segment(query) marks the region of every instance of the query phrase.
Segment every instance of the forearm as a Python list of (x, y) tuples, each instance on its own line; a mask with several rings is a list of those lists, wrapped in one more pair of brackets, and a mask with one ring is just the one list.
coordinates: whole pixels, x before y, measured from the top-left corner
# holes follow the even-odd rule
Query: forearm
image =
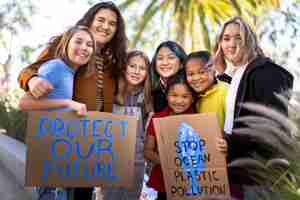
[(21, 71), (18, 77), (18, 81), (20, 85), (20, 86), (23, 90), (28, 91), (29, 89), (28, 85), (29, 81), (32, 77), (36, 76), (38, 70), (41, 64), (48, 60), (49, 60), (50, 57), (48, 48), (44, 49), (37, 59), (37, 61), (32, 64), (31, 64), (27, 66), (23, 69)]
[(20, 109), (25, 111), (34, 110), (46, 110), (51, 109), (68, 108), (70, 104), (70, 102), (72, 100), (66, 99), (45, 99), (47, 98), (41, 99), (36, 99), (28, 95), (24, 95), (26, 96), (22, 97), (19, 103), (19, 105)]

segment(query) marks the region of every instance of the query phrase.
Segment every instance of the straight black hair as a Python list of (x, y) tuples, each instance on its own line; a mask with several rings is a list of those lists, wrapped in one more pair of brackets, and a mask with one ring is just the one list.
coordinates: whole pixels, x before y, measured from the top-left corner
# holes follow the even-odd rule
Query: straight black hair
[(171, 87), (172, 88), (174, 85), (179, 84), (185, 84), (192, 93), (193, 93), (193, 91), (191, 87), (189, 85), (186, 78), (186, 74), (184, 69), (180, 69), (177, 73), (169, 78), (167, 82), (166, 93), (168, 93)]
[(185, 60), (184, 65), (185, 66), (186, 66), (187, 62), (192, 59), (199, 59), (205, 62), (206, 64), (210, 62), (211, 60), (211, 56), (210, 52), (206, 51), (196, 51), (198, 52), (193, 52), (189, 54)]

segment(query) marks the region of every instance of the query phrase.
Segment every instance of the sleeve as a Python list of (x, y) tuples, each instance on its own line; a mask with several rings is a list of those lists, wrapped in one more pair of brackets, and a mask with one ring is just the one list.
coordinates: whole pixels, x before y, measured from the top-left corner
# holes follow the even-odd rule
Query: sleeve
[(154, 128), (153, 117), (152, 117), (148, 126), (147, 131), (147, 135), (155, 136), (155, 129)]
[[(276, 97), (275, 93), (279, 94), (291, 88), (293, 84), (293, 78), (291, 74), (279, 66), (277, 66), (274, 64), (267, 64), (258, 68), (251, 74), (249, 81), (249, 94), (252, 98), (251, 100), (275, 109), (287, 115), (287, 107), (281, 100)], [(256, 149), (260, 146), (256, 142), (251, 136), (238, 134), (232, 134), (230, 135), (226, 135), (225, 139), (226, 139), (229, 145), (228, 151), (230, 156), (229, 160), (232, 160), (234, 158), (246, 156), (249, 149)], [(248, 111), (250, 116), (252, 111)], [(252, 115), (258, 115), (256, 113)]]
[(252, 76), (250, 80), (252, 91), (252, 96), (256, 99), (254, 99), (257, 103), (261, 103), (267, 106), (275, 109), (286, 114), (287, 114), (287, 107), (281, 100), (276, 97), (276, 94), (282, 94), (288, 91), (292, 86), (291, 80), (292, 76), (286, 71), (278, 66), (271, 65), (267, 65), (260, 68), (255, 71)]
[(18, 81), (20, 86), (23, 90), (27, 91), (29, 90), (28, 83), (31, 78), (37, 75), (37, 72), (42, 63), (46, 62), (45, 61), (49, 60), (49, 51), (47, 47), (39, 56), (36, 62), (32, 64), (29, 65), (23, 69), (21, 71), (18, 77)]
[(61, 63), (57, 60), (53, 60), (46, 62), (40, 66), (40, 68), (38, 70), (38, 76), (39, 76), (44, 79), (48, 81), (55, 87), (56, 87), (59, 81), (59, 73), (61, 73)]

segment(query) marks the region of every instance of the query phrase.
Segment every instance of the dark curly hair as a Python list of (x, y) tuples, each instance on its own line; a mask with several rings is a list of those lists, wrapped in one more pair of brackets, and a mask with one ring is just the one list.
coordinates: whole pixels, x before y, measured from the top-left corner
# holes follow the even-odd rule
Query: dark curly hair
[(96, 4), (87, 11), (84, 15), (76, 24), (77, 25), (83, 25), (89, 27), (90, 27), (93, 21), (95, 16), (99, 10), (104, 9), (108, 9), (114, 12), (117, 16), (117, 27), (116, 32), (112, 39), (106, 44), (105, 45), (103, 49), (101, 49), (101, 55), (105, 55), (108, 52), (112, 54), (112, 62), (110, 62), (111, 75), (116, 78), (119, 74), (121, 70), (126, 64), (126, 62), (127, 38), (125, 31), (125, 23), (123, 18), (118, 7), (111, 1), (104, 1), (106, 2), (101, 2)]

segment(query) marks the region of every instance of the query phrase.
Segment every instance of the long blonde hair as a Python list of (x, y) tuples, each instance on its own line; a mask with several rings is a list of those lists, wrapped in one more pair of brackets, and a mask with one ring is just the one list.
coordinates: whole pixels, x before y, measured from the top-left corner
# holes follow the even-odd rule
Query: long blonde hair
[(125, 76), (125, 71), (129, 62), (131, 58), (136, 57), (141, 57), (144, 61), (146, 65), (147, 69), (147, 74), (145, 80), (141, 83), (141, 87), (143, 87), (144, 100), (143, 102), (146, 114), (152, 111), (152, 106), (151, 89), (150, 68), (150, 62), (148, 56), (143, 52), (139, 50), (133, 50), (127, 53), (126, 62), (126, 66), (122, 74), (119, 78), (118, 83), (118, 91), (116, 97), (116, 103), (122, 105), (126, 104), (125, 103), (125, 99), (129, 96), (131, 91), (129, 91), (127, 86), (128, 86)]
[(78, 25), (70, 28), (65, 32), (63, 33), (59, 42), (57, 45), (56, 52), (55, 50), (54, 57), (56, 58), (60, 58), (67, 62), (70, 62), (68, 55), (68, 49), (69, 43), (74, 34), (80, 31), (84, 31), (88, 33), (90, 36), (93, 42), (93, 51), (91, 56), (90, 59), (86, 65), (87, 66), (86, 75), (90, 75), (95, 72), (95, 57), (96, 47), (96, 43), (92, 34), (89, 30), (89, 28), (85, 26)]
[(214, 62), (215, 66), (221, 68), (225, 70), (226, 66), (225, 57), (221, 47), (221, 45), (223, 38), (224, 32), (226, 28), (228, 25), (233, 23), (239, 25), (240, 31), (241, 41), (242, 39), (241, 45), (238, 47), (236, 55), (241, 51), (242, 57), (241, 63), (245, 64), (245, 63), (249, 62), (255, 58), (260, 55), (264, 55), (262, 49), (259, 47), (256, 34), (254, 32), (251, 28), (241, 17), (237, 16), (232, 18), (226, 22), (224, 24), (219, 35), (218, 35), (216, 40), (216, 44), (213, 50), (214, 58)]

